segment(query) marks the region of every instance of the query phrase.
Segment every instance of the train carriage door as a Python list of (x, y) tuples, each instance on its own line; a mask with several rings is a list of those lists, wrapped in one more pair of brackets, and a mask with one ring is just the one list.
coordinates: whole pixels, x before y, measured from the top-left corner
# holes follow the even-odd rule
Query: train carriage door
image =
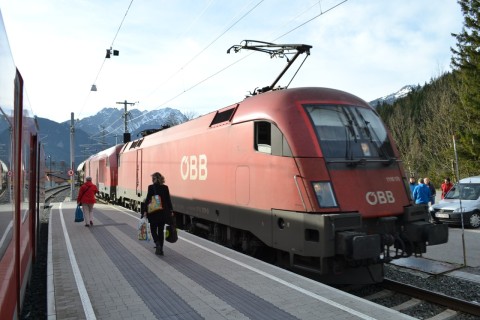
[(142, 155), (143, 157), (142, 149), (140, 149), (135, 152), (137, 152), (136, 157), (136, 195), (140, 197), (142, 194)]
[(106, 162), (105, 159), (101, 159), (99, 162), (98, 175), (98, 182), (100, 183), (104, 183), (105, 169)]

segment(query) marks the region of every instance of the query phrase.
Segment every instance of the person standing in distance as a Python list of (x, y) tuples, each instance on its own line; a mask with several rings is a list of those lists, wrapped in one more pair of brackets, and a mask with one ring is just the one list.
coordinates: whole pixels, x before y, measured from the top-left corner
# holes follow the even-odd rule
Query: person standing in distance
[(415, 177), (411, 176), (409, 180), (409, 185), (411, 193), (411, 196), (413, 200), (413, 192), (416, 186), (417, 186), (417, 181), (416, 183)]
[(436, 190), (433, 184), (428, 177), (425, 177), (424, 180), (425, 185), (427, 185), (429, 187), (431, 195), (430, 198), (430, 204), (433, 205), (435, 204)]
[[(155, 254), (163, 256), (164, 230), (165, 225), (169, 218), (173, 216), (173, 208), (168, 186), (165, 183), (165, 178), (158, 172), (152, 173), (152, 184), (148, 186), (147, 195), (143, 206), (142, 219), (144, 215), (146, 215), (150, 224), (152, 236), (156, 246)], [(154, 195), (159, 195), (162, 203), (162, 209), (158, 211), (149, 214), (147, 211), (148, 205)]]
[(414, 188), (413, 195), (413, 199), (416, 205), (417, 204), (428, 206), (429, 202), (431, 199), (431, 192), (429, 187), (424, 183), (424, 179), (420, 178), (418, 181), (418, 185)]
[(84, 213), (85, 219), (85, 227), (93, 226), (93, 208), (96, 201), (95, 195), (99, 192), (97, 188), (92, 182), (92, 177), (86, 177), (86, 182), (80, 187), (79, 192), (77, 198), (77, 204), (81, 205)]
[(444, 179), (444, 183), (442, 183), (441, 188), (442, 192), (441, 195), (441, 199), (444, 199), (446, 195), (450, 190), (453, 186), (449, 177), (448, 177)]

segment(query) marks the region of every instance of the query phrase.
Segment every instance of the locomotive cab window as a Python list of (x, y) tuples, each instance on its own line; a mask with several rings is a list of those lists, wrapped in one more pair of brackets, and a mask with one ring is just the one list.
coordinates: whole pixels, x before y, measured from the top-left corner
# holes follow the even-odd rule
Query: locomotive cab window
[(284, 136), (281, 132), (276, 125), (266, 121), (258, 121), (254, 123), (254, 147), (256, 151), (268, 154), (280, 156), (292, 156), (291, 150)]
[(313, 182), (312, 185), (316, 195), (319, 206), (325, 208), (334, 207), (338, 207), (330, 182)]
[(372, 110), (368, 108), (348, 105), (305, 105), (305, 109), (310, 117), (325, 158), (340, 158), (349, 160), (378, 158), (383, 159), (390, 159), (394, 158), (393, 150), (385, 128), (378, 115)]

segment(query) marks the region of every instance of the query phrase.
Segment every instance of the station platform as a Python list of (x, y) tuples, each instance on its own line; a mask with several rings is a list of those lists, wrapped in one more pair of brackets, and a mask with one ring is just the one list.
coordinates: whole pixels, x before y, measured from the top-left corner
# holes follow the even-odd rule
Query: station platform
[(137, 228), (139, 214), (117, 206), (96, 204), (94, 210), (94, 227), (88, 227), (74, 221), (75, 202), (66, 201), (53, 204), (50, 212), (49, 229), (48, 280), (48, 319), (316, 319), (390, 319), (414, 319), (408, 316), (255, 259), (180, 230), (178, 241), (173, 244), (166, 242), (164, 246), (164, 256), (154, 255), (153, 242), (137, 240)]

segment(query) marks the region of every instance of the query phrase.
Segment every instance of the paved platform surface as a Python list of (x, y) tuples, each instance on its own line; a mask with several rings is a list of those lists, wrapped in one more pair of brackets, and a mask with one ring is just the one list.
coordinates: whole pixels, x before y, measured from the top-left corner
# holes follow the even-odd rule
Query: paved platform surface
[(179, 230), (179, 239), (175, 244), (166, 243), (164, 247), (165, 256), (155, 256), (152, 242), (136, 240), (139, 214), (119, 207), (97, 204), (94, 209), (94, 227), (86, 227), (81, 223), (74, 223), (74, 211), (77, 203), (71, 202), (54, 203), (50, 213), (48, 283), (48, 319), (316, 319), (414, 319), (396, 311), (380, 306), (287, 271), (265, 263)]

